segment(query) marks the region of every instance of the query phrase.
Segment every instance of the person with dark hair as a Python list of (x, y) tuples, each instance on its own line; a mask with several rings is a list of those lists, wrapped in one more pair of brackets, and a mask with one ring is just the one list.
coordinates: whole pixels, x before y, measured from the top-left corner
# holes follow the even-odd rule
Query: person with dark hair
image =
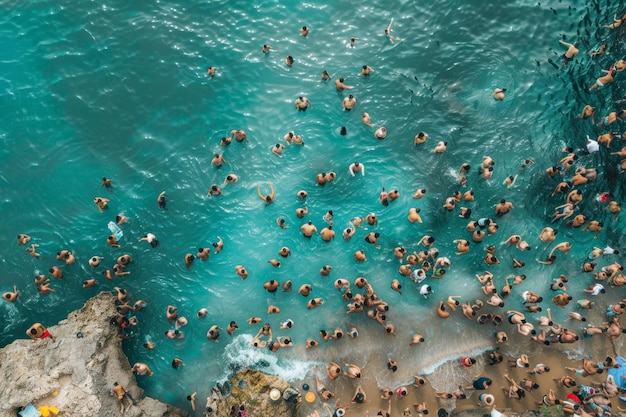
[(25, 333), (33, 340), (41, 340), (50, 337), (54, 343), (56, 338), (52, 335), (46, 327), (40, 323), (34, 323)]
[(195, 400), (196, 392), (194, 392), (190, 395), (189, 395), (186, 397), (188, 401), (190, 401), (192, 409), (192, 411), (195, 411)]
[(474, 390), (483, 390), (487, 389), (492, 385), (492, 381), (490, 378), (484, 377), (480, 377), (473, 381), (471, 385), (466, 387), (465, 389)]

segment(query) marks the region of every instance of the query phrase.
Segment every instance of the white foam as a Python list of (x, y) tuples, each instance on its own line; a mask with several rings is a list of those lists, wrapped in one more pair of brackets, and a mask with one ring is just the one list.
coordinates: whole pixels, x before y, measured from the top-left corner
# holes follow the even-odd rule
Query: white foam
[(277, 376), (289, 382), (305, 379), (306, 375), (318, 362), (307, 361), (291, 358), (287, 358), (281, 350), (275, 353), (273, 353), (267, 349), (260, 349), (251, 345), (252, 335), (248, 334), (241, 334), (233, 338), (232, 342), (227, 345), (224, 350), (223, 355), (224, 362), (228, 364), (224, 374), (220, 377), (219, 381), (224, 383), (230, 376), (230, 372), (240, 368), (247, 368), (264, 372), (264, 373)]

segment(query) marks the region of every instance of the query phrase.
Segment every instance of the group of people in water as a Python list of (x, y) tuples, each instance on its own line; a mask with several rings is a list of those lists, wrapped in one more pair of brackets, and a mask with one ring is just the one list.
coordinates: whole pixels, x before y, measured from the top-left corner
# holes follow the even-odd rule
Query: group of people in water
[[(614, 340), (626, 332), (619, 320), (626, 309), (626, 301), (610, 290), (626, 284), (623, 267), (615, 258), (620, 252), (607, 245), (603, 248), (594, 248), (580, 267), (580, 279), (594, 278), (582, 297), (576, 300), (567, 292), (568, 276), (561, 274), (553, 279), (547, 288), (521, 291), (524, 312), (504, 307), (515, 286), (527, 282), (523, 273), (497, 277), (487, 270), (476, 274), (482, 296), (462, 301), (459, 295), (447, 294), (436, 303), (435, 316), (443, 320), (453, 317), (478, 323), (486, 333), (494, 333), (493, 346), (503, 346), (518, 338), (526, 338), (542, 345), (577, 343), (581, 338), (604, 337)], [(608, 191), (591, 196), (595, 210), (583, 213), (583, 201), (590, 199), (584, 187), (602, 177), (596, 167), (578, 167), (581, 154), (568, 146), (562, 158), (544, 172), (557, 183), (551, 197), (563, 197), (564, 203), (555, 207), (550, 226), (546, 226), (537, 238), (509, 235), (500, 246), (528, 252), (537, 241), (550, 246), (557, 241), (559, 221), (565, 227), (593, 232), (598, 239), (607, 222), (620, 222), (621, 205)], [(610, 399), (620, 394), (619, 383), (610, 378), (600, 383), (588, 382), (587, 378), (619, 365), (613, 354), (603, 358), (585, 359), (580, 369), (566, 368), (567, 373), (554, 379), (555, 387), (543, 387), (537, 405), (561, 405), (566, 412), (582, 416), (610, 414)], [(433, 298), (433, 290), (426, 279), (445, 279), (453, 261), (436, 249), (436, 236), (426, 235), (417, 242), (420, 250), (412, 251), (402, 246), (393, 247), (393, 256), (400, 261), (399, 276), (388, 283), (400, 295), (405, 286), (401, 280), (419, 283), (419, 294)], [(378, 324), (382, 335), (404, 337), (411, 346), (429, 343), (422, 334), (399, 335), (389, 318), (394, 307), (376, 293), (371, 279), (359, 275), (353, 282), (342, 278), (332, 280), (338, 296), (347, 304), (346, 314), (361, 314)], [(454, 241), (458, 256), (479, 252), (487, 269), (502, 262), (495, 244), (482, 245), (485, 239), (498, 233), (498, 223), (491, 217), (477, 217), (467, 205), (474, 203), (474, 192), (455, 192), (440, 203), (441, 209), (468, 220), (463, 236)], [(362, 365), (351, 363), (340, 364), (338, 359), (329, 362), (321, 376), (315, 368), (316, 392), (323, 401), (336, 401), (334, 409), (323, 403), (329, 417), (344, 416), (348, 402), (359, 405), (368, 401), (366, 390), (358, 382), (363, 376)], [(508, 360), (509, 370), (502, 375), (502, 392), (512, 401), (535, 393), (541, 386), (532, 378), (552, 370), (544, 363), (532, 363), (527, 353)], [(478, 391), (477, 405), (490, 407), (493, 417), (500, 415), (489, 389), (497, 389), (490, 378), (479, 375), (471, 384), (450, 392), (436, 391), (435, 397), (444, 400), (465, 400), (471, 395), (465, 391)], [(112, 322), (119, 327), (122, 337), (135, 337), (134, 327), (138, 324), (136, 314), (148, 304), (142, 300), (131, 302), (124, 288), (115, 287), (118, 315)], [(299, 343), (288, 336), (276, 336), (271, 327), (262, 317), (252, 316), (247, 321), (250, 326), (261, 326), (251, 339), (252, 346), (275, 353)], [(357, 216), (340, 233), (345, 242), (358, 235), (368, 244), (378, 246), (379, 232), (363, 230), (365, 225), (376, 227), (380, 215), (371, 212), (365, 216)], [(308, 216), (308, 207), (296, 210), (294, 221), (302, 222), (300, 230), (305, 239), (319, 234), (326, 243), (335, 240), (332, 210), (324, 215), (325, 227), (319, 232)], [(413, 389), (419, 395), (428, 381), (418, 373), (412, 386), (380, 387), (380, 398), (388, 404), (377, 412), (377, 416), (388, 417), (392, 414), (392, 398), (404, 398)], [(302, 342), (308, 350), (317, 348), (321, 343), (359, 337), (359, 328), (351, 323), (345, 328), (321, 329)], [(189, 322), (170, 304), (164, 313), (169, 326), (163, 338), (173, 340), (185, 338), (183, 329)], [(580, 334), (552, 318), (548, 302), (559, 308), (572, 308), (567, 318), (587, 324)], [(115, 265), (101, 273), (109, 280), (130, 274), (131, 255), (125, 254), (117, 258)], [(183, 262), (190, 269), (197, 259), (207, 261), (213, 249), (217, 255), (225, 243), (219, 238), (213, 245), (185, 255)], [(606, 133), (587, 141), (587, 151), (610, 157), (599, 145), (610, 149), (615, 133)], [(592, 91), (614, 81), (616, 74), (626, 69), (626, 61), (618, 60), (590, 87)], [(551, 265), (571, 250), (572, 242), (564, 241), (555, 244), (541, 264)], [(336, 398), (330, 384), (343, 384), (345, 380), (357, 381), (353, 398)], [(502, 198), (493, 210), (494, 219), (502, 222), (516, 208), (514, 203)], [(311, 297), (312, 284), (302, 284), (296, 292), (308, 299), (306, 308), (312, 309), (324, 306), (324, 299)], [(266, 292), (292, 292), (292, 281), (269, 280), (261, 285)], [(434, 404), (420, 401), (403, 410), (403, 417), (427, 415)], [(256, 186), (257, 196), (267, 205), (276, 203), (276, 191), (269, 181), (266, 187)], [(41, 323), (36, 323), (25, 332), (32, 339), (56, 339)], [(495, 161), (486, 155), (481, 161), (479, 175), (487, 181), (493, 176)], [(505, 367), (504, 356), (495, 348), (483, 354), (484, 363)], [(583, 315), (597, 304), (605, 310), (606, 320), (592, 324)], [(400, 191), (383, 189), (377, 197), (384, 207), (400, 197)], [(232, 130), (230, 138), (222, 138), (220, 146), (228, 146), (233, 139), (240, 143), (248, 140), (245, 130)], [(19, 234), (18, 245), (27, 245), (30, 256), (39, 257), (36, 246), (27, 234)], [(608, 126), (621, 121), (622, 112), (615, 110), (599, 121), (597, 126)], [(34, 278), (41, 295), (54, 291), (45, 274)], [(280, 267), (281, 259), (298, 255), (284, 246), (278, 253), (279, 258), (267, 261), (274, 267)], [(466, 187), (470, 168), (465, 162), (458, 170), (458, 187)], [(364, 163), (353, 162), (346, 172), (352, 177), (365, 176)], [(57, 261), (69, 266), (76, 261), (69, 249), (57, 252)], [(294, 101), (295, 110), (304, 111), (314, 108), (310, 100), (302, 95)], [(138, 375), (154, 375), (148, 363), (136, 362), (131, 370)], [(216, 343), (224, 329), (215, 323), (207, 332), (206, 339)], [(566, 64), (578, 56), (577, 45), (561, 41), (568, 49), (564, 56)], [(315, 178), (319, 187), (335, 180), (336, 172), (323, 172)], [(355, 96), (349, 93), (340, 103), (344, 111), (352, 111), (357, 103)], [(20, 293), (15, 286), (1, 296), (6, 302), (17, 302)], [(97, 196), (93, 201), (100, 212), (107, 212), (109, 199)], [(595, 124), (595, 109), (588, 104), (580, 116)], [(411, 208), (408, 212), (408, 222), (422, 223), (419, 209)], [(389, 372), (395, 372), (402, 366), (411, 366), (389, 358), (386, 365)], [(460, 367), (471, 368), (478, 360), (466, 355), (458, 361)], [(122, 245), (114, 230), (105, 243), (114, 249)], [(301, 136), (291, 132), (284, 136), (287, 143), (304, 144)], [(249, 271), (243, 264), (233, 267), (237, 276), (246, 280)], [(168, 195), (163, 191), (156, 199), (158, 209), (166, 209)], [(63, 276), (62, 265), (49, 268), (50, 275), (59, 281)], [(155, 248), (160, 243), (155, 235), (148, 233), (141, 239)], [(229, 336), (241, 330), (235, 320), (224, 325)], [(280, 332), (287, 332), (297, 323), (288, 318), (280, 324)], [(429, 134), (420, 131), (414, 138), (416, 147), (426, 142)], [(222, 155), (216, 154), (211, 163), (217, 170), (226, 163)], [(338, 77), (334, 86), (340, 92), (353, 89)], [(610, 154), (619, 156), (622, 168), (626, 167), (626, 148)], [(354, 253), (355, 262), (367, 262), (367, 256), (362, 249)], [(498, 88), (492, 96), (499, 101), (505, 100), (506, 88)], [(380, 126), (373, 134), (378, 140), (384, 140), (388, 131)], [(99, 268), (101, 257), (95, 255), (87, 261), (91, 268)], [(319, 272), (323, 278), (332, 274), (332, 265), (324, 265)], [(222, 185), (238, 183), (239, 176), (230, 173)], [(393, 19), (384, 31), (391, 43), (400, 39), (391, 36)], [(514, 269), (523, 268), (526, 263), (513, 257), (510, 261)], [(215, 184), (210, 187), (208, 196), (221, 195), (221, 188)], [(514, 186), (518, 176), (508, 176), (504, 182), (507, 188)], [(124, 411), (122, 387), (113, 388)], [(412, 196), (417, 200), (425, 197), (427, 189), (418, 189)], [(280, 314), (279, 306), (269, 305), (266, 315)], [(445, 152), (447, 144), (441, 141), (435, 149), (436, 154)], [(207, 402), (207, 415), (214, 413), (213, 396)], [(184, 361), (177, 357), (172, 360), (172, 368), (179, 369)], [(308, 197), (306, 190), (299, 190), (296, 195), (303, 203)], [(363, 124), (373, 128), (369, 114), (363, 112)], [(128, 219), (121, 213), (114, 223), (121, 227)], [(599, 294), (612, 299), (606, 306), (597, 301)], [(519, 368), (525, 372), (522, 378), (514, 378), (509, 375)], [(365, 64), (360, 75), (369, 76), (374, 70)], [(286, 229), (286, 219), (277, 218), (277, 228)], [(196, 312), (199, 319), (207, 317), (208, 310), (204, 308)], [(535, 162), (529, 158), (521, 162), (521, 170)], [(283, 147), (275, 145), (271, 151), (280, 157)], [(109, 189), (113, 182), (104, 176), (102, 186)], [(299, 35), (307, 37), (312, 29), (304, 26)], [(324, 69), (321, 80), (329, 81), (333, 77)], [(195, 411), (195, 392), (187, 397)], [(607, 27), (615, 30), (624, 20), (616, 21)], [(295, 58), (288, 55), (284, 64), (292, 66)], [(155, 349), (155, 343), (146, 340), (144, 348)], [(95, 279), (83, 282), (85, 288), (95, 285)], [(271, 47), (265, 44), (261, 52), (270, 53)], [(212, 66), (207, 74), (214, 77), (216, 68)], [(357, 38), (351, 38), (350, 44), (353, 48)], [(613, 262), (600, 265), (607, 258)]]

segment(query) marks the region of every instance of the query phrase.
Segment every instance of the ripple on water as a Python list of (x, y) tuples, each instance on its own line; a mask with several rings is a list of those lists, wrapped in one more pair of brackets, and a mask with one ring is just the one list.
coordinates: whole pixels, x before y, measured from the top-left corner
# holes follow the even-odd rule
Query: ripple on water
[[(400, 1), (392, 6), (375, 1), (358, 8), (348, 3), (336, 4), (213, 1), (206, 3), (115, 4), (92, 8), (54, 6), (12, 12), (0, 19), (14, 36), (1, 41), (16, 55), (0, 56), (6, 122), (3, 126), (3, 214), (13, 222), (5, 227), (2, 289), (16, 282), (24, 297), (14, 306), (0, 306), (10, 319), (3, 333), (6, 343), (44, 313), (54, 323), (96, 291), (121, 286), (149, 303), (139, 315), (138, 335), (124, 344), (131, 359), (149, 363), (162, 378), (139, 381), (149, 394), (180, 406), (189, 387), (206, 386), (224, 378), (233, 363), (252, 363), (290, 379), (301, 379), (314, 365), (345, 354), (367, 368), (380, 385), (409, 381), (416, 370), (426, 373), (470, 351), (478, 355), (492, 337), (475, 322), (450, 320), (432, 325), (438, 300), (454, 292), (471, 301), (481, 294), (472, 276), (483, 268), (481, 245), (472, 245), (472, 254), (456, 257), (454, 239), (465, 237), (465, 220), (442, 210), (442, 200), (456, 190), (475, 189), (477, 203), (462, 202), (478, 216), (492, 216), (494, 204), (502, 197), (513, 201), (517, 209), (499, 220), (500, 232), (485, 243), (498, 244), (511, 234), (522, 234), (534, 249), (523, 253), (511, 248), (501, 248), (502, 265), (490, 268), (499, 279), (516, 271), (510, 266), (513, 257), (525, 260), (528, 279), (519, 289), (543, 288), (555, 273), (575, 274), (587, 250), (599, 241), (558, 224), (560, 238), (578, 246), (555, 271), (535, 263), (548, 252), (536, 237), (561, 199), (543, 197), (555, 187), (542, 170), (561, 158), (560, 145), (597, 133), (582, 123), (563, 121), (563, 114), (580, 112), (573, 98), (588, 87), (585, 73), (598, 71), (604, 62), (581, 61), (562, 72), (546, 64), (558, 48), (555, 28), (588, 12), (559, 8), (557, 17), (546, 7), (520, 5), (484, 8), (451, 0), (434, 5)], [(268, 321), (275, 330), (288, 316), (297, 323), (288, 333), (299, 344), (323, 328), (358, 326), (360, 345), (341, 341), (309, 353), (300, 346), (271, 356), (248, 345), (258, 328), (245, 323), (253, 315)], [(427, 300), (419, 296), (413, 283), (399, 276), (392, 249), (399, 244), (413, 252), (424, 233), (436, 236), (438, 249), (452, 258), (453, 266), (444, 280), (429, 280), (437, 293)], [(381, 326), (361, 315), (344, 316), (345, 304), (331, 283), (339, 277), (351, 280), (365, 276), (392, 307), (389, 316), (402, 340), (380, 349)], [(374, 212), (381, 218), (378, 226), (361, 228), (350, 242), (302, 238), (298, 227), (310, 218), (319, 229), (326, 226), (321, 216), (332, 208), (337, 234), (355, 217)], [(31, 276), (60, 263), (52, 256), (63, 247), (76, 252), (77, 264), (64, 268), (66, 279), (51, 283), (58, 293), (38, 298)], [(190, 320), (183, 341), (165, 340), (164, 311), (172, 303)], [(120, 249), (106, 246), (107, 224), (121, 211), (129, 217)], [(132, 253), (131, 275), (110, 281), (99, 275), (123, 253)], [(225, 250), (186, 269), (183, 257), (218, 240), (224, 238)], [(206, 330), (215, 323), (223, 327), (232, 319), (241, 327), (232, 339), (224, 333), (216, 345), (205, 340)], [(40, 246), (42, 260), (31, 258), (15, 245), (15, 234), (28, 232)], [(280, 159), (269, 151), (291, 129), (304, 136), (305, 146), (288, 146)], [(296, 289), (305, 282), (314, 285), (313, 296), (324, 298), (324, 307), (308, 311)], [(294, 292), (269, 294), (260, 289), (263, 281), (293, 279)], [(387, 126), (388, 138), (379, 142), (359, 118), (367, 110), (376, 126)], [(251, 140), (221, 148), (219, 141), (234, 129), (245, 129)], [(400, 189), (401, 197), (386, 208), (377, 202), (381, 187)], [(486, 182), (477, 173), (484, 154), (496, 160), (493, 178)], [(356, 88), (338, 93), (332, 83), (319, 80), (323, 69)], [(266, 207), (256, 194), (257, 184), (267, 193), (269, 180), (276, 186), (276, 203)], [(408, 365), (392, 381), (384, 365), (388, 354)], [(268, 264), (282, 245), (294, 252), (277, 270)], [(458, 185), (455, 174), (463, 161), (472, 164), (466, 188)], [(427, 336), (430, 346), (409, 347), (403, 340), (417, 331)], [(335, 170), (338, 180), (323, 187), (315, 185), (315, 174)], [(311, 99), (314, 109), (297, 113), (292, 103), (301, 94)], [(350, 177), (346, 169), (357, 159), (366, 166), (366, 177)], [(354, 112), (342, 112), (341, 99), (351, 92), (359, 100)], [(419, 207), (425, 223), (407, 224), (408, 208)], [(93, 202), (95, 195), (110, 198), (110, 210), (100, 213)], [(155, 248), (137, 240), (148, 232), (158, 235), (161, 245)], [(196, 372), (177, 372), (170, 367), (175, 355)], [(505, 102), (495, 102), (491, 95), (495, 86), (509, 88)], [(363, 242), (368, 231), (380, 232), (380, 249)], [(93, 255), (104, 256), (103, 265), (93, 271), (84, 260)], [(210, 163), (213, 153), (222, 153), (228, 164), (218, 170)], [(95, 289), (82, 290), (80, 282), (91, 275), (100, 281)], [(390, 289), (389, 281), (396, 277), (405, 285), (402, 297)], [(425, 144), (414, 147), (412, 138), (421, 130), (431, 135)], [(516, 186), (506, 190), (501, 183), (508, 174), (519, 174)], [(167, 210), (159, 210), (155, 198), (165, 189), (168, 197)], [(355, 265), (351, 254), (363, 248), (369, 262)], [(607, 230), (619, 242), (621, 222), (607, 223)], [(240, 263), (251, 271), (243, 282), (233, 269)], [(394, 44), (382, 32), (393, 16)], [(414, 200), (410, 196), (420, 186), (428, 190), (426, 199)], [(223, 196), (206, 196), (212, 183), (223, 187)], [(507, 307), (522, 308), (517, 292), (506, 300)], [(432, 153), (437, 141), (449, 142), (444, 155)], [(321, 279), (318, 269), (325, 264), (333, 265), (331, 276)], [(114, 179), (111, 191), (99, 186), (103, 174)], [(238, 184), (221, 185), (229, 172), (240, 176)], [(310, 214), (302, 220), (294, 216), (296, 208), (307, 206)], [(375, 69), (369, 78), (357, 76), (363, 64)], [(521, 160), (532, 156), (537, 164), (520, 171)], [(152, 339), (159, 348), (147, 352), (141, 344)], [(270, 304), (281, 307), (281, 315), (266, 315)], [(275, 219), (284, 216), (289, 229), (277, 229)], [(583, 209), (603, 218), (603, 213), (585, 202)], [(572, 292), (584, 288), (587, 278), (573, 282)], [(201, 306), (210, 309), (207, 319), (195, 317)], [(300, 188), (310, 192), (306, 202), (295, 197)], [(312, 28), (307, 39), (298, 34), (303, 24)], [(593, 157), (581, 155), (580, 164), (595, 165)], [(588, 99), (600, 108), (603, 92)], [(283, 64), (288, 54), (296, 59), (292, 69)], [(205, 75), (209, 65), (218, 68), (215, 78)], [(599, 182), (586, 188), (591, 194), (605, 185)], [(262, 44), (272, 45), (270, 54), (261, 54)], [(354, 48), (347, 46), (352, 36), (359, 38)], [(340, 126), (347, 126), (347, 136), (337, 133)], [(554, 312), (562, 320), (566, 311)]]

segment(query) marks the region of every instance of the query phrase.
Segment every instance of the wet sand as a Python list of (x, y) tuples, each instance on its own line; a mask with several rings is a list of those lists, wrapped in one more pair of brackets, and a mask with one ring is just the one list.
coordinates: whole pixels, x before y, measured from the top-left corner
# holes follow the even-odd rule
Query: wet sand
[[(415, 415), (413, 404), (426, 401), (430, 415), (434, 415), (440, 407), (451, 413), (481, 408), (488, 414), (489, 408), (478, 405), (478, 395), (483, 392), (494, 395), (496, 405), (498, 410), (510, 409), (518, 413), (528, 410), (540, 410), (542, 406), (536, 405), (551, 388), (555, 390), (557, 398), (564, 399), (574, 388), (559, 388), (553, 379), (568, 375), (576, 380), (577, 386), (604, 382), (607, 375), (606, 371), (601, 374), (583, 377), (565, 369), (569, 367), (577, 369), (582, 367), (582, 357), (590, 357), (600, 362), (608, 355), (617, 356), (614, 343), (606, 336), (600, 335), (582, 339), (575, 344), (568, 345), (564, 344), (545, 346), (527, 339), (522, 340), (514, 335), (513, 340), (498, 346), (498, 350), (505, 357), (501, 363), (489, 366), (487, 354), (475, 356), (477, 363), (471, 367), (465, 367), (457, 360), (447, 362), (425, 378), (428, 382), (422, 387), (407, 386), (408, 395), (400, 399), (395, 393), (391, 399), (392, 415), (397, 415), (407, 408)], [(380, 388), (365, 364), (362, 379), (356, 380), (343, 376), (334, 381), (329, 381), (323, 368), (318, 369), (318, 374), (329, 389), (335, 393), (335, 397), (326, 403), (332, 408), (336, 405), (349, 407), (350, 415), (376, 415), (379, 410), (388, 408), (388, 401), (380, 398), (381, 393)], [(487, 391), (465, 390), (466, 399), (450, 400), (437, 398), (434, 393), (438, 390), (452, 391), (461, 386), (469, 386), (473, 380), (481, 376), (491, 378), (493, 383)], [(526, 397), (520, 400), (508, 398), (501, 388), (508, 388), (509, 384), (504, 377), (505, 373), (518, 382), (525, 377), (529, 377), (539, 384), (539, 388), (531, 392), (526, 392)], [(303, 400), (301, 412), (307, 416), (316, 409), (324, 417), (328, 414), (323, 407), (319, 396), (316, 392), (316, 399), (312, 404)], [(350, 401), (358, 384), (362, 386), (368, 396), (365, 404), (351, 404)], [(529, 368), (510, 367), (509, 359), (515, 360), (519, 356), (519, 352), (525, 352), (529, 358)], [(550, 372), (537, 375), (528, 373), (537, 363), (542, 363), (550, 367)], [(315, 381), (312, 376), (301, 382), (310, 385), (310, 391), (315, 392)], [(615, 397), (611, 399), (614, 413), (620, 404), (619, 398)], [(575, 328), (579, 323), (567, 323)], [(451, 380), (451, 373), (457, 376)], [(427, 349), (427, 345), (417, 347)], [(595, 313), (601, 313), (599, 307)], [(390, 388), (395, 389), (402, 384)]]

